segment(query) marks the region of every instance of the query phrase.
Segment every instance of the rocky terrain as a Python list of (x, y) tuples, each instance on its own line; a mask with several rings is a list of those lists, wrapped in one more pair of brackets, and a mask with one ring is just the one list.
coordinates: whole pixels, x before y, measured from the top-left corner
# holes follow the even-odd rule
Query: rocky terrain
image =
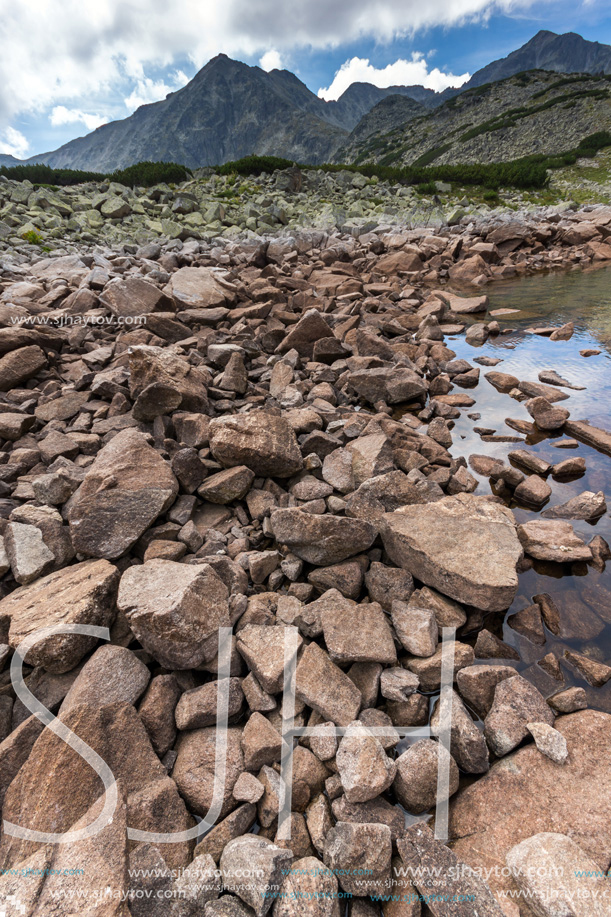
[[(489, 217), (439, 229), (293, 232), (266, 239), (199, 238), (189, 231), (161, 241), (120, 235), (122, 206), (137, 214), (135, 195), (109, 187), (94, 211), (109, 231), (54, 240), (52, 253), (8, 235), (0, 257), (0, 659), (0, 797), (2, 801), (0, 900), (7, 914), (204, 917), (340, 917), (348, 898), (353, 917), (384, 915), (552, 917), (585, 900), (579, 915), (608, 915), (607, 867), (611, 858), (611, 659), (593, 647), (611, 622), (611, 593), (600, 581), (611, 552), (602, 535), (581, 536), (578, 527), (607, 513), (604, 491), (585, 491), (520, 525), (510, 505), (543, 506), (559, 480), (579, 480), (586, 463), (569, 449), (580, 441), (611, 457), (611, 433), (571, 415), (572, 383), (550, 369), (523, 379), (503, 372), (476, 347), (505, 331), (482, 289), (491, 281), (535, 271), (603, 264), (611, 260), (611, 207), (599, 206), (521, 217)], [(479, 384), (505, 392), (511, 461), (457, 452), (452, 430)], [(554, 578), (573, 569), (587, 583), (578, 602), (560, 590), (532, 595), (523, 609), (513, 606), (523, 576), (542, 563)], [(277, 818), (286, 791), (279, 771), (288, 749), (285, 727), (320, 727), (294, 743), (290, 838)], [(60, 725), (87, 744), (112, 770), (115, 808), (108, 822), (99, 770), (55, 733)], [(448, 771), (449, 847), (434, 838), (432, 821), (441, 763)], [(55, 833), (80, 831), (99, 818), (101, 831), (58, 846), (14, 828)], [(220, 697), (227, 708), (225, 783), (218, 790), (217, 711)], [(439, 695), (444, 646), (454, 672), (449, 733)], [(531, 451), (527, 437), (550, 437), (559, 454), (553, 465)], [(30, 706), (15, 694), (8, 666), (22, 657)], [(575, 330), (570, 324), (535, 329), (562, 349)], [(33, 697), (59, 718), (53, 731), (32, 714)], [(462, 360), (451, 346), (464, 335), (474, 357)], [(481, 417), (483, 442), (508, 439), (485, 428), (492, 418)], [(294, 667), (295, 709), (282, 698)], [(71, 632), (71, 624), (109, 629), (107, 634)], [(515, 404), (524, 403), (532, 420), (511, 419)], [(197, 832), (218, 797), (213, 828)], [(232, 628), (231, 645), (219, 641), (219, 628)], [(73, 206), (65, 224), (91, 211)], [(61, 192), (78, 205), (79, 190)]]
[[(354, 83), (336, 100), (327, 102), (315, 94), (289, 70), (264, 71), (221, 54), (209, 61), (184, 88), (170, 94), (163, 100), (139, 107), (130, 117), (105, 124), (85, 136), (68, 142), (58, 149), (33, 156), (24, 162), (43, 163), (54, 167), (109, 173), (143, 160), (173, 161), (191, 168), (218, 165), (250, 154), (283, 156), (302, 163), (315, 164), (331, 161), (352, 161), (344, 157), (372, 130), (388, 130), (402, 124), (421, 113), (420, 104), (432, 109), (468, 90), (527, 71), (542, 70), (558, 73), (602, 74), (611, 72), (611, 48), (570, 33), (560, 35), (542, 30), (521, 48), (477, 71), (462, 88), (448, 88), (439, 94), (422, 86), (394, 86), (383, 88), (360, 82)], [(575, 129), (598, 115), (579, 111)], [(14, 157), (0, 154), (0, 165), (14, 166), (20, 163)], [(499, 115), (498, 105), (512, 105), (513, 98), (501, 96), (491, 114)], [(382, 106), (371, 119), (369, 112), (391, 95), (395, 100)], [(545, 135), (554, 121), (542, 120), (539, 133)], [(487, 149), (474, 151), (486, 161)], [(531, 131), (530, 142), (537, 139), (537, 131)], [(397, 96), (408, 100), (408, 104), (397, 102)], [(525, 152), (538, 151), (536, 144)]]
[(506, 188), (493, 193), (482, 188), (439, 182), (432, 188), (384, 181), (345, 170), (337, 172), (292, 169), (247, 178), (237, 175), (221, 175), (210, 170), (196, 170), (193, 178), (176, 185), (158, 185), (151, 188), (130, 188), (115, 182), (90, 183), (68, 187), (33, 186), (29, 181), (14, 182), (0, 175), (0, 252), (24, 252), (28, 257), (60, 248), (76, 249), (93, 245), (114, 246), (172, 240), (246, 239), (253, 242), (282, 233), (314, 229), (326, 232), (344, 232), (356, 236), (372, 231), (386, 231), (393, 226), (433, 230), (443, 227), (501, 220), (526, 220), (577, 208), (577, 202), (611, 203), (611, 154), (602, 150), (594, 160), (580, 160), (573, 168), (551, 172), (549, 188), (532, 193)]
[[(573, 74), (559, 79), (557, 74), (544, 71), (529, 71), (462, 92), (432, 111), (415, 118), (403, 119), (401, 108), (378, 111), (383, 103), (379, 103), (367, 116), (367, 121), (375, 126), (379, 120), (382, 125), (364, 136), (359, 125), (336, 154), (337, 162), (380, 162), (386, 165), (424, 165), (465, 162), (503, 162), (535, 154), (553, 155), (574, 149), (585, 136), (611, 128), (611, 78), (604, 76), (595, 77)], [(388, 121), (395, 121), (389, 130)]]

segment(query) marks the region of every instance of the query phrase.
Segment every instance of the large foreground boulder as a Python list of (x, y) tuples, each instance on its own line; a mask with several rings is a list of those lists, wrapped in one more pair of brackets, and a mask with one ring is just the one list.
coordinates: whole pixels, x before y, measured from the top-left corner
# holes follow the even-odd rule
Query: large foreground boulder
[(406, 506), (383, 516), (379, 526), (387, 554), (397, 565), (406, 569), (417, 579), (457, 601), (488, 611), (502, 611), (509, 607), (515, 596), (518, 584), (516, 565), (522, 557), (522, 548), (518, 539), (513, 515), (509, 509), (485, 498), (467, 494), (457, 494), (429, 504)]
[(560, 766), (541, 753), (533, 743), (515, 751), (493, 765), (488, 774), (459, 793), (451, 803), (449, 829), (452, 848), (458, 857), (470, 865), (491, 871), (489, 880), (494, 890), (515, 888), (513, 881), (503, 874), (507, 854), (517, 844), (541, 832), (557, 832), (568, 835), (603, 870), (607, 868), (611, 855), (611, 715), (589, 709), (556, 719), (555, 728), (567, 739), (568, 761)]

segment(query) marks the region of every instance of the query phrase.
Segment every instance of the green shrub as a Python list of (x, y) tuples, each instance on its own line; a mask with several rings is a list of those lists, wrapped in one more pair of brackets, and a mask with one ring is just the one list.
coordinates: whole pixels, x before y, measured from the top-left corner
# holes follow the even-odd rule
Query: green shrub
[(183, 182), (188, 176), (188, 170), (183, 166), (173, 163), (144, 161), (114, 172), (109, 175), (95, 172), (65, 169), (57, 169), (41, 164), (32, 164), (9, 167), (0, 167), (0, 173), (13, 180), (22, 181), (28, 180), (36, 186), (40, 186), (57, 189), (57, 186), (66, 186), (89, 182), (99, 182), (110, 180), (129, 186), (142, 186), (146, 187), (165, 182)]
[(63, 169), (54, 169), (44, 164), (33, 164), (8, 167), (4, 166), (0, 167), (0, 173), (13, 180), (20, 181), (28, 180), (35, 185), (67, 186), (92, 181), (101, 181), (105, 178), (101, 173)]
[(138, 186), (147, 187), (163, 183), (180, 183), (187, 179), (189, 174), (187, 169), (183, 166), (173, 162), (159, 162), (143, 161), (121, 170), (117, 170), (106, 177), (111, 180), (130, 187)]
[(292, 161), (284, 158), (272, 156), (262, 156), (250, 155), (239, 160), (226, 163), (218, 167), (216, 170), (219, 174), (228, 175), (235, 173), (243, 176), (254, 175), (259, 175), (263, 173), (268, 173), (289, 168), (293, 165)]
[(21, 234), (21, 238), (29, 244), (42, 246), (44, 241), (40, 231), (36, 229), (32, 229), (25, 232)]
[(451, 144), (447, 144), (431, 149), (422, 155), (413, 162), (414, 167), (425, 167), (445, 153), (451, 148)]

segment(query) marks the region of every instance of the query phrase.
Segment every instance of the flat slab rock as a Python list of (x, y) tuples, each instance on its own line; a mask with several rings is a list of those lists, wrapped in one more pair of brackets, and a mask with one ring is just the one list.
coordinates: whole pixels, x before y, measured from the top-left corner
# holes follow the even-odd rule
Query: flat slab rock
[(575, 531), (569, 522), (536, 519), (518, 526), (518, 536), (524, 548), (525, 553), (538, 560), (545, 560), (560, 563), (569, 563), (583, 561), (588, 562), (592, 557), (592, 551)]
[(210, 268), (186, 266), (181, 268), (172, 275), (164, 291), (168, 296), (173, 298), (178, 309), (201, 309), (224, 305), (226, 301), (233, 298), (229, 286), (223, 286), (217, 272)]
[(533, 743), (518, 749), (494, 764), (487, 775), (458, 793), (450, 803), (449, 836), (454, 853), (471, 866), (491, 870), (489, 881), (494, 891), (516, 889), (513, 880), (502, 874), (508, 852), (517, 844), (541, 832), (558, 832), (568, 835), (602, 870), (606, 869), (611, 858), (611, 715), (589, 709), (557, 718), (555, 728), (567, 739), (568, 759), (564, 765), (556, 764), (540, 752)]
[(111, 559), (118, 558), (130, 548), (157, 517), (173, 503), (178, 491), (178, 483), (169, 466), (149, 443), (145, 435), (132, 429), (126, 429), (116, 435), (97, 455), (70, 506), (68, 517), (74, 549), (83, 555)]
[[(56, 625), (79, 624), (110, 626), (115, 616), (115, 599), (120, 575), (116, 567), (104, 560), (89, 560), (54, 572), (29, 585), (17, 589), (0, 602), (0, 615), (7, 615), (10, 619), (9, 643), (15, 649), (29, 635), (45, 627)], [(96, 643), (95, 638), (74, 634), (64, 634), (44, 638), (36, 643), (25, 657), (29, 664), (42, 666), (49, 671), (59, 674), (71, 670)]]
[(329, 514), (317, 515), (297, 509), (288, 508), (275, 510), (271, 516), (271, 526), (278, 543), (287, 545), (293, 553), (303, 560), (316, 565), (328, 565), (338, 563), (349, 557), (367, 550), (375, 539), (377, 532), (375, 526), (359, 519), (335, 516)]
[(485, 498), (467, 494), (459, 494), (425, 505), (407, 506), (383, 516), (380, 524), (382, 539), (389, 557), (398, 565), (409, 571), (414, 577), (453, 599), (486, 611), (500, 611), (508, 608), (516, 594), (518, 583), (516, 567), (523, 554), (517, 535), (514, 517), (510, 510)]

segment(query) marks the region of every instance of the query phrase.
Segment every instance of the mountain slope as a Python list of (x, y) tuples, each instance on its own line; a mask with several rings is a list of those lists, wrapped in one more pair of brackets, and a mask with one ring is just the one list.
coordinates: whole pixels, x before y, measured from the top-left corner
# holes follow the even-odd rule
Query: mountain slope
[(497, 82), (486, 84), (462, 93), (425, 115), (411, 119), (389, 131), (380, 131), (360, 140), (356, 127), (341, 153), (342, 159), (360, 162), (376, 162), (386, 165), (432, 164), (506, 161), (535, 153), (556, 154), (574, 148), (585, 137), (598, 131), (611, 130), (611, 78), (579, 74), (563, 76), (547, 71), (528, 71)]
[(529, 42), (506, 57), (495, 61), (476, 72), (461, 89), (465, 90), (491, 82), (497, 81), (527, 70), (546, 70), (562, 73), (611, 73), (611, 46), (585, 40), (577, 33), (567, 33), (560, 35), (550, 31), (540, 30)]
[(345, 145), (338, 150), (335, 158), (337, 162), (350, 162), (354, 157), (354, 149), (360, 151), (371, 137), (384, 135), (401, 125), (415, 118), (421, 117), (427, 114), (427, 110), (423, 104), (412, 99), (399, 95), (391, 95), (379, 102), (366, 114), (361, 119), (348, 138)]
[(354, 83), (336, 102), (326, 102), (315, 95), (291, 72), (283, 70), (264, 71), (219, 55), (208, 63), (184, 88), (168, 96), (165, 100), (141, 107), (129, 118), (104, 125), (85, 137), (69, 142), (54, 152), (33, 157), (29, 162), (43, 162), (57, 168), (91, 169), (104, 172), (124, 167), (139, 160), (173, 160), (191, 167), (220, 164), (253, 153), (261, 155), (271, 154), (316, 164), (329, 160), (364, 114), (380, 100), (392, 94), (417, 95), (431, 103), (436, 93), (421, 87), (391, 87), (383, 89), (365, 83)]
[(104, 125), (85, 137), (70, 142), (54, 152), (35, 157), (31, 161), (44, 162), (54, 167), (110, 171), (141, 160), (172, 160), (191, 167), (216, 164), (253, 153), (277, 155), (317, 163), (326, 160), (346, 135), (346, 131), (324, 120), (320, 114), (324, 104), (290, 73), (277, 71), (271, 74), (220, 55), (208, 63), (184, 88), (168, 96), (165, 100), (141, 107), (129, 118)]

